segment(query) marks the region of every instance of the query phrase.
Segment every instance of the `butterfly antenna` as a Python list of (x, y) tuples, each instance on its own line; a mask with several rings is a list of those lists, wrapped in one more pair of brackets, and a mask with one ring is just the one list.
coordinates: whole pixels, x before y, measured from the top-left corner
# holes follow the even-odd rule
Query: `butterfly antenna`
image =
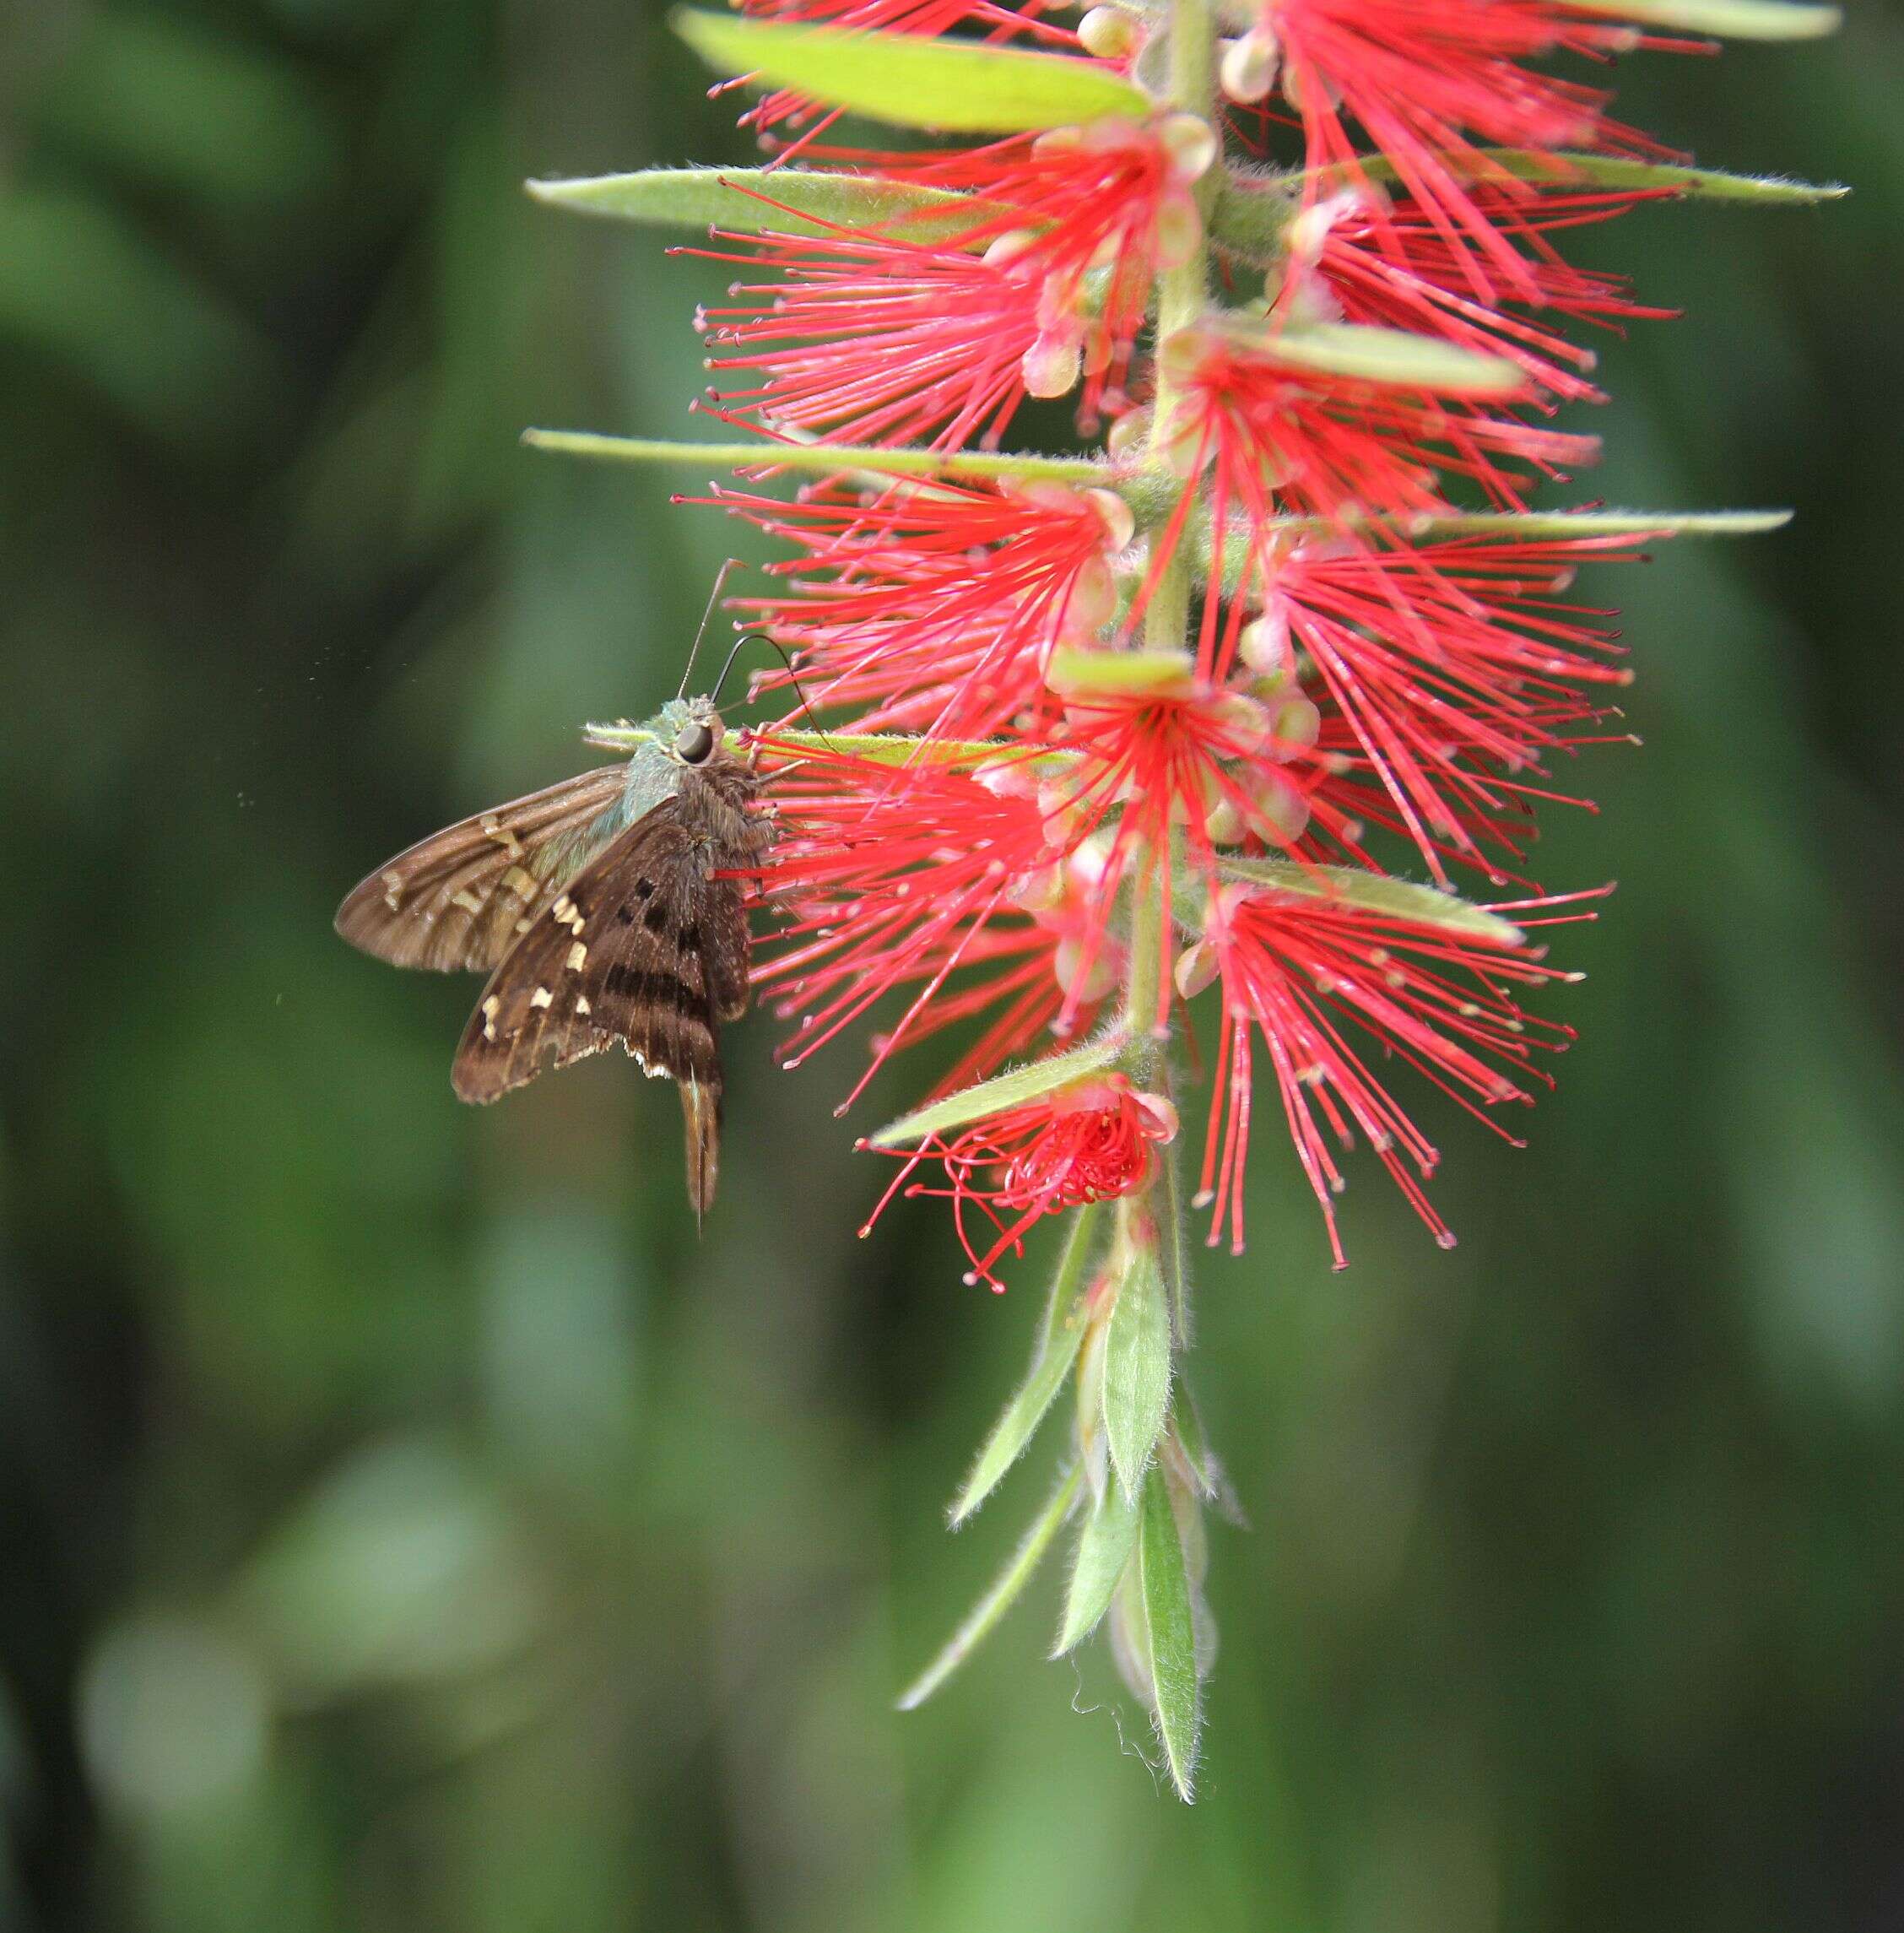
[(742, 647), (756, 639), (774, 649), (784, 665), (791, 685), (799, 699), (802, 709), (812, 721), (817, 732), (830, 750), (837, 752), (800, 685), (789, 655), (779, 642), (765, 633), (755, 631), (741, 634), (731, 650), (713, 692), (713, 699), (716, 702)]
[(717, 575), (706, 609), (694, 641), (677, 695), (677, 700), (685, 696), (698, 652), (720, 600), (728, 578), (738, 561), (730, 557), (725, 560)]

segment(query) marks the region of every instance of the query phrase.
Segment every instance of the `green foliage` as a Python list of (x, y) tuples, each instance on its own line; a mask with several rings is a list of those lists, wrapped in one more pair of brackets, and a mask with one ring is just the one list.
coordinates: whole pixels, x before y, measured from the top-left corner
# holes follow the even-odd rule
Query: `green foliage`
[(1101, 1414), (1112, 1465), (1126, 1495), (1135, 1498), (1165, 1422), (1171, 1378), (1170, 1303), (1154, 1234), (1133, 1239), (1127, 1230), (1121, 1237), (1125, 1244), (1117, 1272), (1117, 1290), (1106, 1323)]

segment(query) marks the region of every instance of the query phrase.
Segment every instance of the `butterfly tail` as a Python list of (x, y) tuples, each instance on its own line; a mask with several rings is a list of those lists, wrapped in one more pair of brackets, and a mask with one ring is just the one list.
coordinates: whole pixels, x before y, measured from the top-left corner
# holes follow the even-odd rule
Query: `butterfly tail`
[(690, 1200), (695, 1211), (698, 1223), (712, 1205), (717, 1188), (722, 1107), (720, 1079), (717, 1069), (712, 1077), (690, 1075), (679, 1082), (684, 1124), (687, 1186)]

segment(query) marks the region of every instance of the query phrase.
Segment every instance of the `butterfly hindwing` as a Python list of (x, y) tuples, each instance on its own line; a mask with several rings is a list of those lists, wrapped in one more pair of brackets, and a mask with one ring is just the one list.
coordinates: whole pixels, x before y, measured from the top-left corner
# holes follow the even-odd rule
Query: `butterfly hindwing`
[(698, 1211), (711, 1205), (717, 1179), (723, 1083), (718, 1024), (743, 1012), (747, 1000), (747, 933), (739, 883), (715, 876), (722, 854), (686, 823), (679, 797), (657, 806), (580, 873), (540, 913), (493, 975), (463, 1037), (452, 1071), (456, 1091), (464, 1100), (484, 1103), (534, 1078), (547, 1065), (562, 1066), (619, 1043), (652, 1075), (673, 1077), (680, 1086), (687, 1134), (690, 1195)]
[(368, 876), (345, 900), (335, 919), (338, 934), (362, 950), (398, 966), (445, 971), (491, 971), (527, 932), (562, 883), (599, 851), (604, 816), (623, 797), (626, 766), (611, 766), (590, 772), (454, 825), (414, 845)]

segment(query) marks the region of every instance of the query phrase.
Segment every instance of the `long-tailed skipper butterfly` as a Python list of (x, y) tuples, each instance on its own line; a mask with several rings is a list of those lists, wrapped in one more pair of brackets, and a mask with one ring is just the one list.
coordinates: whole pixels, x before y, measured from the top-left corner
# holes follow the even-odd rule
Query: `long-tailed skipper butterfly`
[(490, 975), (455, 1055), (452, 1084), (463, 1101), (487, 1104), (540, 1074), (619, 1044), (651, 1075), (678, 1082), (684, 1114), (688, 1194), (699, 1218), (712, 1204), (717, 1187), (723, 1087), (719, 1028), (744, 1013), (749, 996), (749, 935), (739, 871), (758, 866), (774, 841), (771, 819), (755, 811), (762, 778), (730, 745), (713, 698), (675, 698), (636, 732), (633, 755), (459, 822), (405, 850), (359, 884), (336, 915), (337, 931), (356, 947), (395, 965)]

